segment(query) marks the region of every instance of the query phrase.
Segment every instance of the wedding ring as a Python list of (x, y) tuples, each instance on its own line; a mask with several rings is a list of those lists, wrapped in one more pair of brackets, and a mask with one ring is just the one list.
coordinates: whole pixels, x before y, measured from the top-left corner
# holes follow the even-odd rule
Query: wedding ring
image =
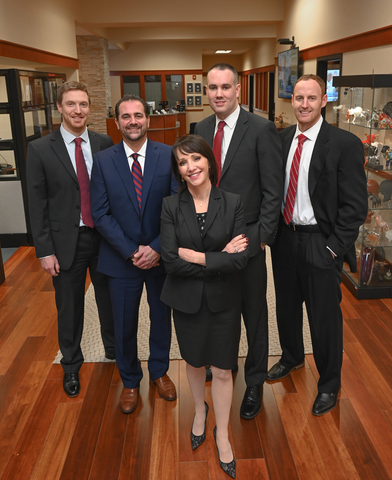
[(235, 248), (235, 253), (238, 253), (238, 249), (236, 245)]

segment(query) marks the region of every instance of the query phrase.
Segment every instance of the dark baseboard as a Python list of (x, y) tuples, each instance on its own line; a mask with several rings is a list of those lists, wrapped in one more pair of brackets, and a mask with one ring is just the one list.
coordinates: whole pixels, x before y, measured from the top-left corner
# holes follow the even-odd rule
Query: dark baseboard
[(0, 234), (0, 242), (2, 247), (5, 248), (9, 248), (23, 246), (29, 246), (33, 244), (28, 242), (29, 241), (27, 233), (24, 233), (20, 234)]

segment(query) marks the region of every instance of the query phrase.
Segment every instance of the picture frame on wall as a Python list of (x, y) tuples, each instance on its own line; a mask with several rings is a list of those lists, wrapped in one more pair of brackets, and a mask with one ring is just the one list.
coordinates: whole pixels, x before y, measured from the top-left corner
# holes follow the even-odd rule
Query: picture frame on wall
[(205, 84), (203, 87), (203, 95), (207, 95), (207, 88)]
[(195, 83), (195, 93), (201, 93), (202, 89), (201, 91), (201, 83)]
[(187, 83), (187, 93), (193, 93), (193, 83)]
[(193, 106), (194, 104), (194, 100), (193, 96), (187, 96), (187, 106)]
[(195, 96), (195, 105), (197, 106), (201, 106), (202, 104), (202, 96)]

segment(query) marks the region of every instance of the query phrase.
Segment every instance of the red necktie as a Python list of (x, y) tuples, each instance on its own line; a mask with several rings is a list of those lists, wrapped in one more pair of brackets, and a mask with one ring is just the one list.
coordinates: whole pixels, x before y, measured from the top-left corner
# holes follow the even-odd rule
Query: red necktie
[(298, 137), (298, 144), (296, 149), (294, 155), (292, 163), (290, 170), (290, 175), (289, 184), (287, 192), (285, 206), (283, 214), (286, 224), (290, 224), (292, 220), (295, 201), (296, 196), (299, 168), (301, 157), (304, 140), (308, 140), (306, 136), (301, 133)]
[(220, 121), (218, 124), (218, 128), (214, 138), (213, 147), (213, 151), (216, 161), (218, 168), (218, 179), (217, 186), (219, 186), (219, 183), (221, 175), (221, 150), (223, 135), (224, 126), (226, 125), (225, 121)]
[(74, 139), (75, 145), (75, 156), (77, 175), (80, 191), (81, 207), (81, 211), (82, 219), (83, 223), (89, 227), (93, 228), (94, 226), (93, 221), (91, 216), (90, 193), (90, 181), (83, 152), (81, 146), (82, 138), (79, 137)]
[(141, 214), (142, 204), (142, 186), (143, 180), (141, 168), (140, 164), (137, 159), (138, 155), (138, 154), (135, 153), (131, 155), (134, 161), (133, 160), (132, 171), (132, 175), (134, 184), (140, 212)]

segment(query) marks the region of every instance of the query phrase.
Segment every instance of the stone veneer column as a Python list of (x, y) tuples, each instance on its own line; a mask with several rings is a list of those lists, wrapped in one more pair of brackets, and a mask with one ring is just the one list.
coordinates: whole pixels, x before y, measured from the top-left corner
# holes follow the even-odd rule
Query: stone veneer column
[(86, 85), (91, 99), (91, 110), (88, 122), (92, 130), (101, 133), (107, 133), (106, 120), (108, 113), (109, 106), (111, 106), (111, 97), (108, 43), (106, 39), (94, 36), (83, 36), (77, 35), (77, 51), (79, 62), (79, 81)]

